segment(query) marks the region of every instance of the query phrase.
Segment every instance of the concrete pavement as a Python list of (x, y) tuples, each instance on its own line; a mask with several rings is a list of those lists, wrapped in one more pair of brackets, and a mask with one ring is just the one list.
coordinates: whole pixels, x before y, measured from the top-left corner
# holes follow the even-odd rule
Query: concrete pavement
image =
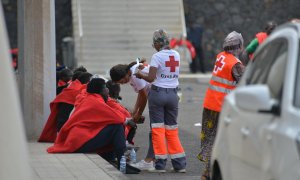
[(32, 176), (34, 180), (50, 180), (48, 179), (57, 180), (100, 180), (98, 179), (107, 180), (127, 180), (129, 179), (125, 176), (106, 161), (96, 154), (83, 154), (79, 153), (73, 154), (50, 154), (46, 152), (47, 147), (51, 146), (51, 143), (45, 143), (29, 142), (28, 144), (30, 155), (30, 163), (32, 171)]

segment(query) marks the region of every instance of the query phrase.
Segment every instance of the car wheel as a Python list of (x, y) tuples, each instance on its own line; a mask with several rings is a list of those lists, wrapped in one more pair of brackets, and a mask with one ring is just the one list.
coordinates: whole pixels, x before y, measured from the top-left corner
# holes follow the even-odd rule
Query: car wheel
[(222, 178), (221, 171), (219, 167), (218, 162), (215, 162), (213, 167), (212, 180), (222, 180)]

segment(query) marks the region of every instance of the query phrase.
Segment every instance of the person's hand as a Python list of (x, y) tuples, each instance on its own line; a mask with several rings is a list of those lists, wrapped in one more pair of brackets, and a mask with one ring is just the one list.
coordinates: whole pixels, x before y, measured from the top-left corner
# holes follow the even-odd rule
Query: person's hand
[(139, 124), (143, 124), (145, 120), (145, 117), (144, 116), (140, 116), (140, 117), (136, 123)]
[(143, 76), (141, 72), (140, 71), (139, 69), (138, 71), (136, 71), (134, 75), (138, 78), (141, 79)]
[(144, 64), (140, 63), (138, 67), (137, 68), (137, 69), (142, 70), (145, 68)]
[(136, 123), (134, 122), (132, 118), (126, 118), (126, 119), (124, 123), (124, 124), (134, 128), (137, 127)]
[(141, 116), (139, 113), (134, 113), (136, 114), (132, 114), (134, 115), (132, 116), (135, 123), (136, 122), (137, 123)]

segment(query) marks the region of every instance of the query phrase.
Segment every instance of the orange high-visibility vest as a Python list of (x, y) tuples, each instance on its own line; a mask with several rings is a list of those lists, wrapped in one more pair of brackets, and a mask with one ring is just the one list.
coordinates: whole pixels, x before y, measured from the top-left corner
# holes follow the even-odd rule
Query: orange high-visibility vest
[[(265, 32), (261, 32), (256, 34), (256, 38), (258, 41), (259, 45), (263, 43), (268, 36)], [(249, 55), (251, 61), (253, 58), (253, 53), (252, 53), (250, 54)]]
[(240, 62), (240, 60), (238, 59), (233, 55), (229, 53), (223, 52), (222, 52), (217, 55), (217, 57), (210, 82), (204, 99), (204, 107), (211, 110), (216, 111), (220, 113), (223, 102), (225, 96), (232, 90), (236, 87), (236, 83), (237, 83), (234, 79), (231, 72), (233, 67), (236, 63)]
[(259, 32), (261, 33), (257, 33), (256, 36), (257, 39), (260, 46), (260, 44), (269, 36), (264, 32)]

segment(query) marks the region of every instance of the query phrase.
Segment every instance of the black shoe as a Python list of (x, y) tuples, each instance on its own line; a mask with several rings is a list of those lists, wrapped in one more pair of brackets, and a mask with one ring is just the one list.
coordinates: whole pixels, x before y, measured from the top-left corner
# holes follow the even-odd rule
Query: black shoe
[(142, 171), (141, 170), (132, 166), (127, 163), (126, 164), (126, 174), (138, 174)]

